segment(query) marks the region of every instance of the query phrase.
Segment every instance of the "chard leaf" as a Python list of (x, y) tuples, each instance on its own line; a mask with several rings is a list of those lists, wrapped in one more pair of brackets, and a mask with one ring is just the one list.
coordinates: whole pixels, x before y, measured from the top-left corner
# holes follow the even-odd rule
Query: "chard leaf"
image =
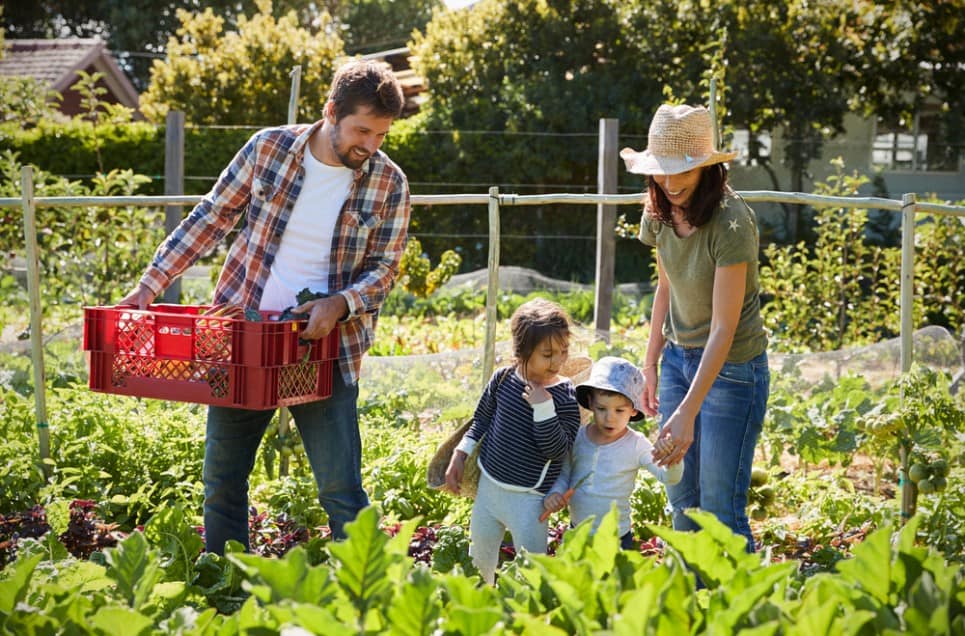
[(438, 593), (439, 589), (435, 580), (424, 568), (416, 568), (411, 573), (409, 579), (393, 597), (387, 611), (390, 626), (389, 633), (402, 636), (429, 636), (436, 631), (441, 613), (442, 606)]
[(115, 547), (104, 550), (104, 557), (109, 566), (106, 573), (117, 583), (117, 588), (131, 608), (139, 609), (147, 602), (155, 585), (162, 577), (157, 551), (151, 550), (143, 532), (133, 532)]
[(387, 576), (390, 560), (386, 547), (390, 539), (379, 527), (379, 510), (371, 506), (362, 510), (354, 521), (346, 524), (346, 533), (348, 537), (345, 541), (331, 543), (329, 547), (335, 569), (335, 576), (342, 589), (348, 596), (357, 610), (360, 617), (364, 617), (370, 609), (387, 600), (391, 584)]
[(228, 555), (228, 559), (239, 566), (250, 577), (246, 584), (252, 593), (266, 603), (277, 603), (287, 600), (299, 603), (311, 603), (325, 605), (335, 597), (335, 586), (331, 579), (329, 568), (313, 567), (309, 564), (308, 555), (303, 546), (295, 546), (280, 559), (262, 557), (257, 555), (238, 553)]
[(42, 555), (38, 554), (15, 562), (11, 571), (6, 572), (6, 576), (0, 581), (0, 615), (9, 616), (18, 603), (23, 600), (27, 592), (31, 576), (37, 565), (42, 559)]
[(837, 562), (835, 567), (845, 578), (853, 582), (879, 603), (883, 605), (888, 605), (892, 580), (892, 565), (890, 541), (891, 533), (891, 526), (885, 526), (868, 535), (863, 542), (853, 549), (854, 558)]
[(116, 606), (106, 606), (99, 609), (90, 619), (91, 624), (102, 633), (109, 634), (124, 634), (134, 636), (151, 633), (153, 623), (150, 618), (133, 609)]

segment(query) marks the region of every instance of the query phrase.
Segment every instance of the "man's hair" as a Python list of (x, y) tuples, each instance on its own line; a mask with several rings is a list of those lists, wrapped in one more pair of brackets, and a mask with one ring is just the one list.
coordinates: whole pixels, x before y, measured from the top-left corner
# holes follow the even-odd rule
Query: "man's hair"
[(403, 92), (399, 83), (389, 67), (385, 64), (372, 61), (353, 60), (339, 67), (334, 76), (328, 99), (334, 104), (335, 116), (338, 120), (366, 108), (375, 116), (396, 118), (401, 115), (404, 104)]

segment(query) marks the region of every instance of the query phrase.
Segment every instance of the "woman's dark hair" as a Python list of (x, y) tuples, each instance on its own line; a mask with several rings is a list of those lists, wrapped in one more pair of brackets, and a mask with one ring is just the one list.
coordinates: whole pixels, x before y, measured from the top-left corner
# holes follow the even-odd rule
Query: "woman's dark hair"
[[(699, 182), (688, 206), (684, 211), (684, 218), (692, 227), (700, 227), (709, 221), (722, 200), (727, 182), (727, 169), (724, 163), (718, 163), (703, 168)], [(673, 222), (670, 202), (662, 190), (655, 181), (655, 176), (647, 175), (649, 200), (644, 204), (649, 215), (664, 224), (672, 226)]]
[(570, 321), (566, 312), (558, 305), (541, 298), (536, 298), (522, 304), (512, 315), (510, 324), (515, 362), (525, 374), (525, 367), (537, 346), (548, 337), (554, 338), (562, 345), (568, 345), (570, 334)]
[(374, 116), (398, 118), (401, 114), (404, 104), (403, 92), (397, 79), (387, 65), (370, 61), (360, 61), (356, 60), (344, 64), (335, 72), (328, 100), (334, 103), (335, 116), (338, 120), (355, 113), (362, 108), (368, 108)]

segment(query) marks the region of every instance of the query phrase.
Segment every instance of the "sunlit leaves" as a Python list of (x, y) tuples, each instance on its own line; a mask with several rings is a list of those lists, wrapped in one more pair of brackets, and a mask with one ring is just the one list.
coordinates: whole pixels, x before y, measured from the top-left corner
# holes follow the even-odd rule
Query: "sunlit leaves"
[(239, 16), (236, 28), (225, 28), (224, 20), (209, 8), (200, 13), (178, 12), (181, 24), (176, 37), (171, 37), (167, 46), (167, 59), (154, 62), (149, 89), (141, 96), (141, 110), (151, 120), (162, 121), (166, 112), (171, 109), (184, 111), (187, 122), (194, 124), (279, 125), (287, 122), (291, 80), (289, 74), (294, 66), (301, 65), (298, 121), (314, 121), (320, 116), (337, 58), (343, 54), (342, 41), (327, 28), (331, 19), (326, 12), (321, 14), (317, 31), (311, 31), (301, 26), (294, 10), (278, 18), (273, 16), (270, 1), (264, 0), (258, 3), (260, 9), (250, 17)]

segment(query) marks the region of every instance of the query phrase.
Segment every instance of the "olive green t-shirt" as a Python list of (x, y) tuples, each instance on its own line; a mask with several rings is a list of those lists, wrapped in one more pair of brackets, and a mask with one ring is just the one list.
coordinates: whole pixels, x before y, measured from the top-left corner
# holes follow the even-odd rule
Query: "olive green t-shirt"
[(669, 310), (663, 328), (665, 338), (683, 347), (705, 347), (710, 333), (714, 279), (716, 268), (748, 262), (745, 288), (739, 321), (727, 361), (737, 363), (749, 361), (765, 350), (767, 341), (760, 310), (758, 265), (759, 259), (759, 234), (756, 215), (735, 192), (728, 190), (710, 221), (685, 238), (679, 237), (671, 227), (645, 215), (641, 222), (639, 239), (644, 243), (656, 247), (665, 273), (670, 283), (670, 297)]

